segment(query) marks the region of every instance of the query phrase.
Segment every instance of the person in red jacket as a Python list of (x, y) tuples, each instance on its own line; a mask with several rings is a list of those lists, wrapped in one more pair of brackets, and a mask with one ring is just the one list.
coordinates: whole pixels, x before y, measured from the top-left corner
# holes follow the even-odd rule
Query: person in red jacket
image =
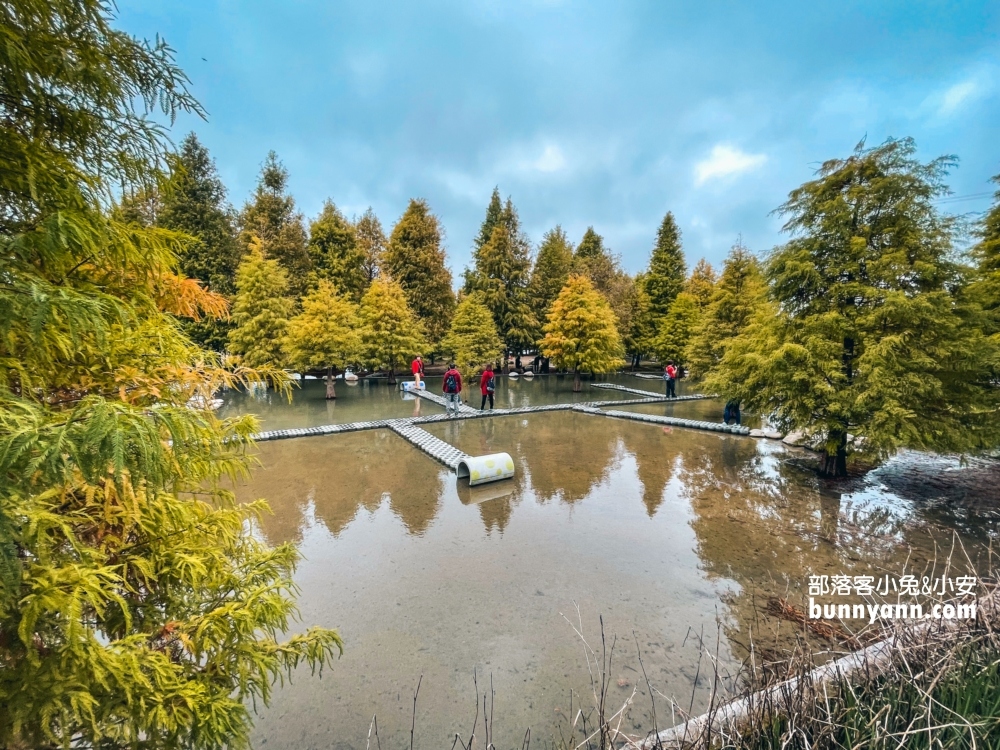
[(411, 364), (411, 371), (413, 375), (415, 388), (419, 389), (422, 381), (424, 369), (421, 356), (418, 354)]
[(676, 386), (677, 368), (672, 360), (665, 365), (664, 378), (666, 382), (666, 397), (671, 398), (676, 397), (676, 393), (675, 386)]
[(486, 401), (489, 400), (490, 408), (492, 411), (494, 407), (495, 375), (491, 365), (487, 363), (480, 379), (480, 385), (482, 398), (481, 407), (482, 411), (485, 407)]
[(444, 375), (443, 382), (443, 390), (444, 396), (447, 402), (446, 407), (447, 414), (451, 414), (453, 410), (455, 416), (459, 415), (461, 404), (462, 378), (460, 373), (456, 368), (455, 364), (452, 363)]

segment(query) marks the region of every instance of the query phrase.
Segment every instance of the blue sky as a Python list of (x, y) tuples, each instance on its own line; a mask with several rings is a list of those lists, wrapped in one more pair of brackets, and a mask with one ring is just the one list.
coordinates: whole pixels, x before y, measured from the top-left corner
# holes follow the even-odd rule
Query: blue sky
[[(291, 191), (308, 218), (330, 197), (350, 216), (372, 205), (388, 232), (412, 196), (426, 198), (443, 223), (450, 264), (456, 276), (466, 264), (494, 184), (513, 199), (533, 243), (558, 222), (575, 241), (592, 224), (633, 273), (645, 267), (657, 226), (666, 210), (675, 212), (690, 266), (703, 256), (717, 266), (739, 234), (758, 253), (782, 241), (779, 219), (768, 214), (826, 158), (846, 155), (866, 135), (870, 143), (908, 135), (915, 137), (923, 158), (956, 153), (962, 162), (950, 181), (956, 198), (987, 193), (1000, 166), (1000, 2), (718, 2), (509, 0), (406, 3), (300, 0), (120, 0), (118, 25), (138, 36), (162, 35), (172, 44), (209, 116), (207, 122), (186, 117), (177, 123), (176, 141), (192, 128), (212, 152), (236, 206), (247, 200), (267, 151), (274, 148), (289, 170)], [(943, 203), (956, 213), (983, 211), (989, 197)]]

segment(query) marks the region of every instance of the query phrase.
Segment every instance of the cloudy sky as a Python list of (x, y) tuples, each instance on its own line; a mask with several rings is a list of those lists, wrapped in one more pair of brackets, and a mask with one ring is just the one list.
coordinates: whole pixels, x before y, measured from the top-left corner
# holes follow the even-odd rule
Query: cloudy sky
[(941, 206), (959, 213), (982, 211), (989, 203), (989, 177), (1000, 170), (1000, 4), (994, 0), (925, 3), (918, 0), (814, 3), (521, 0), (395, 2), (300, 0), (119, 0), (119, 26), (141, 37), (164, 36), (173, 46), (209, 116), (207, 120), (184, 119), (177, 124), (176, 141), (193, 128), (214, 156), (235, 205), (244, 204), (268, 149), (274, 149), (290, 171), (290, 187), (307, 218), (330, 196), (350, 217), (372, 205), (389, 231), (411, 197), (425, 197), (443, 222), (452, 270), (462, 271), (494, 184), (513, 198), (532, 241), (560, 223), (575, 242), (591, 224), (633, 273), (645, 267), (657, 225), (667, 209), (677, 216), (690, 265), (703, 255), (717, 265), (739, 234), (758, 253), (781, 241), (780, 220), (770, 212), (825, 159), (848, 154), (857, 142), (913, 135), (924, 158), (956, 153), (962, 164), (950, 179), (955, 198)]

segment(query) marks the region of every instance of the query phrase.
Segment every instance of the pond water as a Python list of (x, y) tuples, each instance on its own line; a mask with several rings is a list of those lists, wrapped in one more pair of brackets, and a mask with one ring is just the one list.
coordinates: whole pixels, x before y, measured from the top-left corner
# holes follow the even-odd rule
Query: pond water
[[(304, 557), (297, 573), (302, 625), (337, 627), (346, 641), (346, 654), (319, 678), (302, 669), (257, 716), (253, 739), (256, 748), (365, 748), (374, 714), (382, 747), (407, 747), (417, 682), (416, 747), (450, 747), (457, 731), (467, 739), (478, 704), (472, 674), (478, 674), (479, 702), (492, 681), (494, 741), (499, 748), (518, 747), (530, 726), (533, 746), (551, 746), (580, 706), (593, 706), (584, 645), (576, 630), (599, 650), (601, 617), (609, 647), (617, 637), (610, 674), (613, 711), (637, 690), (623, 728), (640, 734), (653, 727), (643, 665), (656, 694), (658, 725), (673, 724), (666, 695), (697, 711), (712, 690), (711, 659), (717, 659), (724, 677), (743, 659), (751, 625), (781, 638), (796, 638), (796, 627), (768, 619), (762, 609), (769, 595), (780, 595), (801, 606), (809, 574), (893, 574), (925, 570), (958, 542), (977, 566), (997, 531), (1000, 477), (996, 464), (978, 462), (963, 468), (955, 461), (906, 453), (869, 475), (836, 484), (817, 480), (808, 454), (777, 442), (652, 425), (567, 411), (426, 424), (426, 430), (471, 454), (506, 450), (518, 467), (515, 480), (473, 489), (387, 429), (264, 443), (257, 448), (261, 466), (237, 494), (242, 501), (265, 496), (273, 509), (259, 530), (271, 542), (297, 541)], [(569, 399), (572, 382), (549, 377), (530, 383), (501, 381), (501, 397), (516, 405)], [(349, 403), (350, 421), (383, 416), (397, 406), (389, 388), (359, 388)], [(263, 417), (268, 427), (299, 426), (321, 414), (294, 403), (270, 403)], [(716, 403), (639, 406), (707, 420)], [(581, 400), (611, 399), (615, 391), (585, 388)], [(658, 382), (627, 378), (620, 383), (655, 391)], [(254, 410), (250, 402), (238, 401), (225, 408)], [(425, 401), (424, 414), (442, 410)]]

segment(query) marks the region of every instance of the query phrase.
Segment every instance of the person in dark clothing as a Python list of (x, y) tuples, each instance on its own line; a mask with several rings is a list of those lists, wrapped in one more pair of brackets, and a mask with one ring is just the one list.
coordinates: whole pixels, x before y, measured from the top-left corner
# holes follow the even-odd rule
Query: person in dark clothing
[(446, 412), (450, 415), (458, 416), (460, 412), (461, 402), (462, 378), (455, 364), (452, 363), (444, 376), (443, 383), (443, 390), (444, 396), (447, 402), (446, 407)]
[(485, 407), (488, 398), (491, 411), (494, 407), (495, 374), (490, 364), (487, 364), (481, 376), (480, 383), (482, 399), (481, 406), (482, 411)]
[(668, 398), (672, 398), (676, 397), (676, 386), (677, 368), (672, 360), (669, 360), (664, 371), (664, 376), (666, 383), (666, 395)]
[(736, 399), (732, 399), (726, 402), (724, 410), (724, 422), (728, 425), (732, 422), (737, 425), (741, 425), (740, 401)]

